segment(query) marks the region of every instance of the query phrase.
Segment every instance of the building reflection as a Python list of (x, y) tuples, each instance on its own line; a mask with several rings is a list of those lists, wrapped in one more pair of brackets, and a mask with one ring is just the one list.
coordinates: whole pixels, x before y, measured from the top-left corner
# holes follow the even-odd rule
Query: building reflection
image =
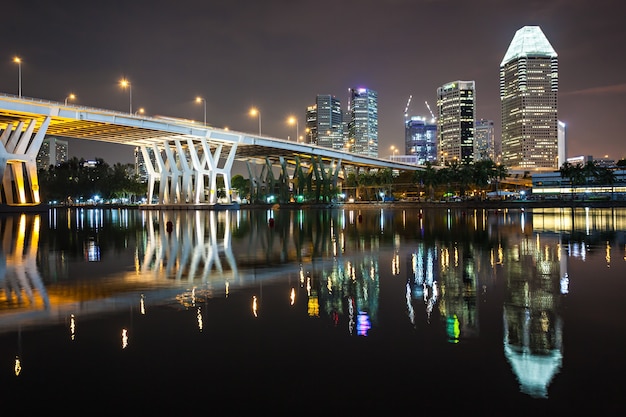
[(562, 250), (558, 238), (542, 236), (537, 234), (520, 241), (508, 252), (505, 264), (506, 294), (503, 313), (504, 325), (504, 347), (505, 355), (518, 379), (521, 391), (534, 397), (547, 397), (548, 386), (562, 366), (563, 350), (563, 324), (560, 313), (561, 276), (567, 276), (567, 271), (562, 271), (561, 262)]
[[(34, 215), (0, 217), (0, 280), (4, 312), (16, 313), (0, 315), (0, 332), (5, 327), (13, 330), (32, 319), (34, 310), (45, 312), (40, 316), (66, 321), (72, 341), (77, 336), (76, 320), (84, 327), (83, 316), (113, 309), (138, 309), (140, 315), (150, 314), (150, 304), (173, 299), (183, 308), (194, 310), (197, 330), (206, 332), (205, 305), (212, 297), (226, 298), (237, 287), (260, 287), (246, 306), (246, 313), (263, 318), (262, 282), (290, 277), (284, 302), (293, 305), (306, 302), (306, 314), (312, 319), (328, 320), (342, 331), (355, 336), (371, 336), (381, 325), (381, 284), (400, 282), (394, 289), (401, 296), (396, 306), (406, 311), (406, 319), (418, 331), (429, 325), (445, 336), (444, 342), (459, 344), (481, 337), (481, 309), (487, 299), (499, 300), (502, 314), (503, 351), (522, 392), (534, 397), (546, 397), (550, 384), (563, 366), (563, 321), (560, 307), (569, 289), (568, 257), (583, 260), (591, 251), (602, 251), (607, 266), (626, 255), (610, 256), (625, 246), (626, 212), (622, 211), (556, 210), (522, 211), (386, 211), (341, 210), (141, 211), (135, 214), (119, 213), (114, 221), (107, 212), (70, 212), (51, 215), (49, 240), (42, 239), (42, 217)], [(86, 275), (75, 280), (68, 279), (68, 251), (84, 264), (103, 266), (116, 264), (115, 255), (120, 248), (133, 253), (133, 270), (104, 275), (102, 281)], [(121, 335), (122, 349), (128, 346), (134, 329), (124, 326)], [(106, 227), (111, 221), (119, 227), (112, 232)], [(293, 307), (293, 315), (303, 311)], [(69, 251), (59, 241), (71, 246)]]

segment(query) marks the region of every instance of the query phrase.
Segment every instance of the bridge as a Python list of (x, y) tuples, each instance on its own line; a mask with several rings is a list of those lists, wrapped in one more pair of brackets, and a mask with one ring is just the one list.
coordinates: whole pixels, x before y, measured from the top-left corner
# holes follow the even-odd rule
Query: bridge
[(188, 205), (218, 204), (217, 179), (221, 176), (224, 181), (227, 203), (232, 203), (231, 176), (234, 161), (245, 161), (253, 190), (263, 187), (270, 190), (278, 189), (284, 195), (292, 185), (295, 192), (302, 193), (306, 187), (326, 187), (335, 189), (340, 178), (345, 178), (346, 169), (359, 170), (379, 169), (408, 170), (413, 171), (424, 168), (415, 165), (359, 155), (309, 144), (299, 143), (277, 138), (216, 128), (192, 121), (167, 117), (152, 117), (0, 93), (0, 172), (1, 184), (0, 203), (8, 205), (37, 205), (41, 203), (36, 161), (37, 154), (46, 135), (64, 138), (100, 141), (127, 145), (139, 148), (146, 164), (148, 175), (148, 202), (157, 201), (157, 205), (179, 204)]

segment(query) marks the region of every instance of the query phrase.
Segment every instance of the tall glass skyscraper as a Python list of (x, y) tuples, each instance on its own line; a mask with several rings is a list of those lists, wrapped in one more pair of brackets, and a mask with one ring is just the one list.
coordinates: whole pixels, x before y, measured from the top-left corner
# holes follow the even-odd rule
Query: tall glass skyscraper
[(331, 95), (317, 95), (316, 102), (316, 113), (317, 113), (315, 130), (317, 137), (317, 145), (339, 150), (343, 150), (344, 146), (343, 139), (342, 116), (342, 112), (339, 99)]
[(517, 31), (500, 65), (500, 93), (502, 117), (502, 163), (511, 170), (533, 171), (558, 169), (558, 127), (557, 104), (558, 82), (558, 63), (557, 54), (541, 30), (539, 26), (525, 26)]
[(455, 161), (459, 163), (473, 161), (474, 145), (475, 99), (475, 81), (456, 81), (445, 84), (437, 89), (437, 99), (438, 115), (437, 120), (439, 140), (439, 156), (441, 165)]
[(351, 117), (348, 125), (349, 129), (347, 148), (352, 152), (361, 155), (373, 157), (378, 157), (378, 95), (376, 91), (364, 88), (349, 88), (350, 97), (349, 102), (349, 113)]

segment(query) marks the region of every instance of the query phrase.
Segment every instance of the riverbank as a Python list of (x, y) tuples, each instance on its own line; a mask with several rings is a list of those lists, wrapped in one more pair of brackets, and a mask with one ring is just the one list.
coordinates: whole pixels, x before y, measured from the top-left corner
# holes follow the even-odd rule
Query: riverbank
[(388, 208), (393, 209), (421, 209), (444, 208), (473, 209), (522, 209), (545, 208), (607, 208), (626, 207), (626, 200), (481, 200), (467, 200), (465, 201), (444, 202), (408, 201), (380, 202), (375, 201), (344, 203), (295, 203), (273, 204), (254, 204), (242, 205), (241, 209), (327, 209), (338, 208), (363, 210)]

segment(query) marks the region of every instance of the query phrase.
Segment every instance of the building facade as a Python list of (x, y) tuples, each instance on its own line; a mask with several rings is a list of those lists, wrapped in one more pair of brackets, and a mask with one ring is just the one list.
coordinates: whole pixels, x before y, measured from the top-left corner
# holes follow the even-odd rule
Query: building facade
[(46, 136), (43, 140), (39, 151), (36, 158), (37, 169), (46, 169), (52, 165), (56, 166), (63, 162), (67, 162), (68, 160), (69, 145), (67, 140), (62, 140), (55, 137)]
[(351, 152), (365, 156), (378, 157), (378, 93), (374, 90), (363, 88), (349, 88), (349, 96), (348, 111), (350, 115), (350, 119), (348, 123), (348, 136), (345, 148)]
[(495, 141), (494, 120), (480, 119), (475, 122), (474, 141), (474, 160), (481, 160), (490, 159), (495, 162), (499, 162), (499, 157)]
[(558, 169), (559, 158), (558, 151), (558, 130), (557, 107), (558, 79), (558, 61), (557, 54), (541, 30), (539, 26), (525, 26), (517, 31), (500, 65), (500, 92), (502, 119), (502, 161), (510, 170), (531, 171)]
[(332, 95), (317, 95), (316, 100), (316, 125), (314, 129), (316, 133), (317, 145), (322, 146), (336, 150), (343, 150), (344, 144), (342, 121), (343, 117), (341, 107), (340, 100)]
[(438, 114), (437, 119), (439, 154), (439, 162), (443, 165), (456, 161), (460, 163), (464, 162), (469, 163), (473, 162), (474, 144), (475, 102), (475, 81), (454, 81), (437, 88), (437, 102)]
[(437, 142), (437, 125), (435, 120), (428, 121), (423, 117), (414, 116), (405, 121), (405, 155), (410, 156), (414, 156), (414, 160), (416, 164), (422, 165), (430, 161), (433, 165), (437, 164), (438, 157)]

